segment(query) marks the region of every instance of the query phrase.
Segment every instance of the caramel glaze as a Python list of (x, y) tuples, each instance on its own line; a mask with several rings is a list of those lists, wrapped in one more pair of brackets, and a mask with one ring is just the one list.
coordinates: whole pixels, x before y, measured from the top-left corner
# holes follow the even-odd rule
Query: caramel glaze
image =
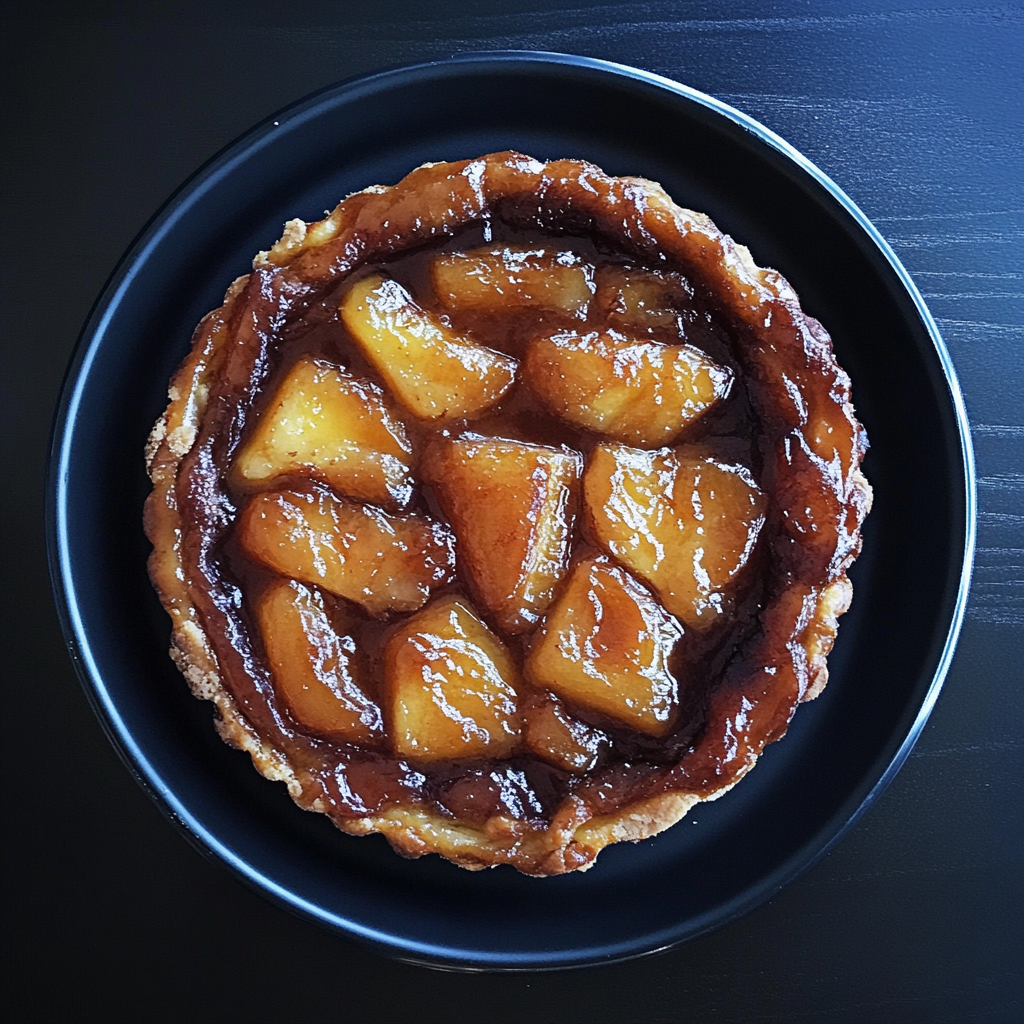
[[(678, 209), (650, 183), (608, 177), (592, 166), (567, 160), (544, 165), (514, 153), (418, 169), (393, 188), (352, 195), (334, 212), (330, 237), (279, 243), (197, 329), (192, 356), (174, 385), (180, 392), (192, 384), (199, 352), (209, 397), (173, 479), (161, 485), (160, 471), (177, 463), (165, 444), (154, 456), (156, 489), (147, 507), (147, 530), (154, 540), (170, 513), (180, 525), (178, 556), (186, 590), (218, 665), (221, 682), (253, 731), (289, 763), (300, 786), (289, 787), (299, 805), (325, 811), (340, 824), (398, 804), (423, 804), (461, 821), (480, 823), (498, 815), (543, 829), (571, 793), (587, 808), (581, 817), (605, 815), (668, 791), (708, 796), (727, 788), (751, 767), (765, 744), (782, 736), (798, 703), (820, 685), (823, 668), (801, 645), (824, 586), (842, 576), (859, 549), (859, 529), (871, 497), (858, 469), (867, 441), (849, 405), (849, 379), (834, 363), (825, 329), (802, 313), (790, 287), (773, 271), (758, 271), (745, 253), (704, 218)], [(230, 491), (228, 471), (235, 453), (281, 375), (306, 351), (345, 365), (358, 375), (374, 376), (337, 320), (337, 294), (350, 276), (383, 267), (428, 305), (427, 260), (439, 249), (466, 249), (484, 242), (555, 243), (593, 262), (616, 262), (683, 273), (694, 287), (685, 339), (737, 373), (731, 394), (678, 439), (749, 466), (770, 500), (767, 518), (733, 617), (702, 635), (688, 631), (674, 657), (681, 689), (678, 723), (670, 736), (655, 741), (578, 708), (572, 711), (612, 737), (597, 767), (581, 779), (526, 753), (501, 761), (460, 762), (417, 769), (388, 754), (326, 741), (300, 731), (274, 693), (252, 608), (270, 574), (244, 557), (231, 531), (244, 496)], [(500, 405), (470, 425), (475, 432), (588, 451), (600, 439), (552, 418), (518, 385)], [(538, 329), (536, 314), (522, 324), (468, 313), (451, 315), (452, 326), (516, 357)], [(370, 697), (381, 700), (381, 653), (393, 624), (357, 613), (356, 644), (367, 661)], [(413, 505), (438, 514), (432, 494), (421, 488)], [(521, 665), (529, 636), (505, 639)], [(406, 416), (416, 452), (422, 448), (423, 429)], [(589, 552), (582, 537), (576, 557)]]

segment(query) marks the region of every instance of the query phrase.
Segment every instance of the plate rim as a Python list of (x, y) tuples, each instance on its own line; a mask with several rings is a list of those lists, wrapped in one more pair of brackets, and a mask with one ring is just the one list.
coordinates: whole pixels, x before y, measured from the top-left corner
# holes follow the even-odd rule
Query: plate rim
[[(350, 77), (325, 86), (267, 116), (214, 154), (184, 181), (153, 214), (126, 249), (100, 291), (82, 327), (65, 371), (51, 430), (46, 478), (45, 524), (49, 573), (63, 637), (81, 686), (108, 739), (135, 780), (195, 848), (228, 869), (248, 887), (293, 913), (401, 961), (452, 970), (544, 971), (612, 963), (658, 953), (722, 927), (758, 907), (817, 863), (878, 799), (906, 761), (932, 711), (951, 664), (967, 608), (976, 539), (976, 473), (968, 416), (953, 362), (923, 297), (891, 247), (853, 200), (821, 169), (767, 126), (721, 100), (656, 73), (601, 59), (554, 52), (527, 50), (466, 51), (443, 60), (404, 63)], [(106, 685), (82, 621), (73, 579), (67, 521), (68, 464), (76, 414), (93, 359), (125, 292), (130, 289), (135, 270), (173, 226), (180, 212), (260, 148), (284, 123), (311, 117), (328, 99), (337, 102), (364, 89), (378, 88), (420, 75), (445, 74), (460, 66), (486, 73), (488, 65), (507, 66), (526, 64), (579, 68), (648, 84), (702, 107), (746, 131), (816, 183), (849, 215), (896, 275), (935, 351), (957, 428), (962, 469), (964, 540), (957, 591), (943, 645), (929, 686), (895, 753), (878, 755), (888, 763), (879, 774), (873, 770), (832, 815), (815, 836), (758, 883), (695, 919), (696, 927), (646, 943), (633, 939), (597, 948), (522, 953), (478, 951), (395, 936), (311, 903), (246, 862), (199, 822), (161, 777), (131, 733)]]

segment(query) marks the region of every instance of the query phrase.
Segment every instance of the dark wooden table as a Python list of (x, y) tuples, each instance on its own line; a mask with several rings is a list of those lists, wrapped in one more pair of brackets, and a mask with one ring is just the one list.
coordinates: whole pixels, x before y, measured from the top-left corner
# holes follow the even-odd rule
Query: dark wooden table
[[(1024, 1019), (1021, 724), (1024, 714), (1024, 10), (1019, 3), (966, 4), (945, 0), (584, 3), (560, 0), (364, 4), (177, 3), (155, 12), (127, 1), (60, 6), (42, 0), (5, 15), (3, 290), (4, 540), (5, 1005), (9, 1020), (382, 1021), (996, 1021)], [(560, 50), (649, 69), (712, 94), (759, 119), (806, 154), (850, 194), (885, 235), (924, 293), (951, 352), (967, 400), (977, 457), (980, 518), (973, 591), (959, 649), (936, 709), (910, 759), (887, 793), (827, 857), (768, 904), (728, 927), (663, 955), (614, 966), (551, 974), (457, 975), (397, 964), (287, 915), (196, 854), (164, 820), (121, 766), (86, 704), (64, 649), (48, 588), (41, 498), (49, 427), (65, 364), (91, 304), (127, 244), (174, 188), (215, 151), (275, 109), (338, 79), (386, 66), (496, 48)]]

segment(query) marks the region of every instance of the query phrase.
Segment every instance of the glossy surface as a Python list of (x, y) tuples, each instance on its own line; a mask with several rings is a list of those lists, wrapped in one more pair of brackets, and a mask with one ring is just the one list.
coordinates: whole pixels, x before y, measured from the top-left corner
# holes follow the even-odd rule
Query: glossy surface
[(432, 590), (448, 581), (451, 575), (453, 558), (450, 536), (444, 527), (419, 516), (393, 517), (373, 507), (346, 502), (323, 490), (266, 492), (250, 499), (238, 521), (238, 541), (249, 557), (281, 574), (324, 587), (332, 593), (348, 599), (377, 615), (393, 610), (414, 610), (424, 603)]
[(750, 562), (764, 521), (767, 501), (746, 467), (699, 457), (683, 448), (646, 452), (624, 446), (599, 446), (590, 457), (584, 479), (586, 519), (597, 541), (613, 556), (652, 584), (667, 609), (695, 628), (708, 628), (730, 613), (742, 571)]
[(435, 293), (443, 306), (451, 310), (468, 309), (514, 316), (517, 309), (532, 308), (556, 310), (574, 317), (585, 318), (594, 290), (594, 268), (573, 252), (520, 246), (504, 246), (499, 248), (486, 247), (461, 253), (448, 253), (431, 260), (431, 279)]
[[(849, 787), (853, 780), (857, 780), (858, 785), (854, 787), (859, 794), (851, 808), (857, 805), (868, 790), (859, 787), (859, 780), (868, 778), (868, 774), (873, 780), (881, 776), (872, 769), (869, 773), (871, 761), (867, 752), (883, 749), (891, 752), (893, 748), (879, 746), (881, 736), (888, 737), (892, 735), (892, 730), (897, 728), (889, 709), (884, 709), (874, 704), (875, 716), (871, 721), (862, 717), (860, 721), (861, 727), (858, 731), (858, 752), (845, 751), (854, 758), (848, 765), (846, 774), (833, 778), (828, 794), (823, 793), (816, 795), (804, 793), (799, 787), (799, 776), (794, 776), (787, 779), (785, 765), (789, 765), (789, 756), (785, 752), (785, 744), (780, 747), (778, 753), (777, 769), (769, 771), (767, 764), (762, 768), (765, 790), (756, 784), (757, 776), (751, 782), (759, 796), (767, 796), (765, 807), (778, 814), (780, 808), (780, 799), (773, 787), (786, 778), (785, 791), (794, 794), (793, 784), (796, 783), (801, 799), (809, 801), (801, 804), (800, 825), (790, 821), (792, 828), (788, 835), (789, 841), (782, 861), (769, 856), (763, 849), (759, 852), (749, 846), (741, 845), (739, 854), (735, 846), (731, 847), (732, 852), (726, 859), (719, 853), (717, 861), (723, 864), (728, 861), (730, 883), (726, 882), (722, 873), (716, 874), (714, 868), (716, 857), (706, 857), (700, 851), (705, 849), (710, 850), (713, 846), (712, 838), (718, 826), (708, 826), (713, 830), (707, 834), (703, 829), (698, 831), (704, 841), (697, 840), (698, 829), (688, 834), (694, 837), (691, 841), (694, 848), (696, 874), (710, 882), (703, 890), (708, 893), (712, 905), (725, 889), (735, 892), (731, 885), (739, 885), (738, 878), (743, 877), (750, 878), (742, 873), (747, 870), (758, 872), (769, 870), (769, 861), (773, 870), (784, 862), (789, 866), (789, 862), (785, 858), (799, 854), (798, 859), (804, 865), (813, 851), (821, 848), (817, 841), (811, 843), (807, 837), (818, 834), (812, 828), (811, 821), (821, 822), (832, 820), (828, 816), (835, 812), (835, 807), (842, 806), (842, 794), (854, 794)], [(655, 925), (654, 916), (658, 916), (660, 921), (665, 922), (666, 931), (658, 931), (657, 935), (664, 936), (659, 940), (650, 939), (646, 941), (669, 941), (671, 936), (680, 934), (679, 930), (674, 930), (667, 924), (669, 920), (680, 920), (679, 914), (683, 912), (690, 926), (683, 931), (687, 934), (693, 934), (694, 929), (702, 927), (692, 915), (699, 912), (690, 901), (691, 895), (688, 888), (675, 885), (666, 888), (662, 883), (670, 877), (676, 880), (681, 876), (677, 861), (672, 862), (670, 869), (666, 861), (666, 870), (662, 872), (660, 863), (647, 876), (660, 894), (657, 900), (647, 902), (646, 897), (640, 898), (640, 894), (646, 891), (639, 881), (639, 876), (631, 874), (626, 867), (626, 874), (615, 873), (615, 889), (619, 894), (620, 903), (629, 907), (629, 918), (634, 924), (632, 934), (636, 935), (636, 928), (643, 929), (645, 937), (653, 935), (652, 929), (661, 928), (660, 924)], [(935, 445), (935, 437), (947, 439), (956, 436), (955, 424), (951, 429), (949, 416), (944, 417), (941, 412), (944, 392), (941, 382), (941, 370), (938, 370), (937, 385), (931, 376), (924, 376), (930, 382), (924, 391), (936, 384), (935, 398), (924, 401), (920, 392), (915, 399), (915, 430), (903, 429), (904, 421), (896, 403), (886, 402), (876, 407), (876, 411), (885, 408), (888, 419), (880, 419), (878, 414), (875, 418), (876, 422), (885, 422), (904, 439), (908, 447), (899, 449), (903, 452), (914, 449), (914, 437), (918, 436), (922, 423), (927, 422), (931, 424), (927, 432), (931, 447), (921, 451), (922, 463), (916, 465), (914, 460), (910, 460), (910, 466), (919, 465), (920, 471), (914, 475), (915, 482), (919, 483), (923, 488), (919, 496), (915, 498), (910, 492), (906, 495), (911, 507), (917, 507), (916, 503), (923, 503), (941, 517), (947, 507), (944, 497), (943, 501), (926, 501), (927, 497), (932, 488), (939, 488), (939, 482), (928, 482), (933, 479), (938, 481), (938, 476), (931, 476), (923, 470), (929, 451), (946, 450), (941, 446), (937, 449)], [(227, 801), (218, 807), (217, 818), (209, 818), (195, 808), (190, 811), (188, 820), (210, 841), (210, 828), (215, 828), (221, 837), (218, 842), (229, 833), (235, 837), (231, 842), (238, 842), (243, 848), (248, 841), (243, 841), (244, 834), (250, 836), (253, 844), (249, 849), (248, 859), (242, 869), (250, 873), (250, 877), (265, 879), (271, 876), (280, 878), (284, 876), (275, 876), (275, 869), (268, 863), (260, 859), (261, 840), (253, 834), (250, 821), (244, 822), (244, 828), (249, 831), (243, 831), (243, 823), (231, 809), (233, 802)], [(886, 693), (890, 694), (893, 701), (903, 707), (909, 706), (908, 702), (918, 699), (926, 690), (931, 677), (931, 667), (934, 667), (934, 659), (929, 660), (921, 646), (921, 640), (915, 626), (909, 633), (904, 629), (901, 638), (902, 663), (905, 670), (895, 691), (892, 689), (893, 679), (890, 674), (886, 679)], [(922, 335), (916, 332), (921, 330), (914, 312), (901, 307), (903, 313), (897, 312), (889, 324), (897, 324), (899, 341), (893, 342), (891, 336), (885, 348), (885, 365), (888, 366), (894, 352), (899, 352), (900, 365), (916, 366), (920, 363), (930, 366), (929, 359), (936, 359), (928, 341), (926, 332)], [(588, 917), (586, 913), (586, 907), (594, 903), (593, 893), (601, 892), (610, 893), (611, 889), (602, 889), (602, 879), (606, 876), (611, 879), (611, 866), (605, 871), (599, 869), (584, 879), (585, 884), (580, 890), (583, 899), (578, 900), (571, 896), (569, 889), (562, 887), (565, 893), (563, 899), (572, 904), (582, 929), (575, 940), (577, 949), (597, 950), (599, 941), (594, 930), (598, 927), (598, 920), (592, 915)], [(474, 943), (479, 943), (481, 950), (484, 946), (491, 948), (487, 936), (491, 933), (490, 924), (494, 919), (494, 911), (503, 904), (504, 897), (497, 894), (496, 890), (492, 891), (490, 884), (485, 880), (486, 891), (489, 895), (484, 899), (478, 893), (470, 902), (468, 890), (466, 894), (466, 907), (471, 903), (482, 907), (481, 899), (487, 905), (488, 910), (486, 915), (489, 923), (486, 929), (481, 927), (473, 931)], [(832, 200), (822, 200), (820, 195), (812, 190), (810, 198), (801, 198), (798, 204), (803, 203), (814, 209), (820, 209), (823, 203), (827, 212), (826, 217), (830, 218), (828, 231), (834, 233), (829, 236), (831, 242), (836, 243), (837, 238), (841, 249), (843, 239), (848, 238), (848, 224), (843, 220), (843, 214), (836, 214), (834, 209), (828, 205)], [(519, 905), (530, 909), (524, 911), (532, 920), (530, 944), (532, 947), (538, 940), (539, 930), (543, 926), (538, 922), (543, 921), (545, 912), (542, 904), (551, 902), (548, 896), (542, 901), (530, 900), (527, 887), (521, 890), (517, 890), (517, 901), (527, 900), (525, 905), (521, 901)], [(886, 277), (890, 272), (871, 264), (872, 269), (863, 272), (874, 282), (875, 294), (893, 294), (886, 289), (896, 289), (897, 293), (903, 286), (895, 276)], [(313, 895), (318, 890), (304, 889), (305, 897), (320, 900), (324, 906), (330, 905), (337, 908), (340, 904), (330, 902), (334, 897), (327, 894), (333, 884), (332, 879), (337, 883), (338, 875), (336, 870), (329, 876), (325, 873), (317, 875), (319, 885), (323, 886), (318, 895)], [(168, 775), (169, 765), (153, 769), (151, 762), (146, 761), (145, 771), (155, 770), (163, 785), (169, 779), (177, 795), (172, 797), (176, 807), (182, 807), (178, 798), (186, 794), (186, 789), (179, 788), (185, 783), (173, 781), (176, 777), (172, 769)], [(924, 542), (923, 538), (910, 531), (903, 531), (907, 544), (897, 547), (903, 562), (913, 561), (915, 551), (919, 552)], [(362, 913), (357, 902), (357, 893), (353, 890), (346, 890), (343, 904), (346, 908), (344, 912), (337, 910), (323, 910), (328, 915), (341, 913), (346, 921), (351, 921)], [(625, 918), (615, 912), (616, 901), (599, 898), (596, 902), (601, 903), (601, 918), (607, 925), (626, 926)], [(414, 922), (415, 915), (407, 906), (403, 911), (406, 915), (404, 926), (420, 936), (431, 935), (427, 942), (443, 942), (438, 934), (431, 931), (429, 924), (423, 923), (424, 931), (416, 932), (417, 926)], [(756, 888), (759, 894), (766, 894), (774, 889), (777, 882), (772, 880), (791, 876), (792, 867), (788, 866), (779, 874), (773, 876), (756, 874), (760, 881)], [(933, 579), (937, 571), (934, 558), (939, 557), (940, 561), (948, 551), (945, 543), (935, 543), (933, 538), (928, 545), (930, 558), (928, 571)], [(884, 517), (877, 519), (880, 540), (891, 535), (893, 531), (899, 532), (899, 520)], [(851, 643), (853, 636), (861, 635), (861, 630), (873, 630), (884, 629), (880, 620), (860, 618), (856, 627), (850, 627)], [(952, 474), (952, 487), (943, 485), (940, 489), (943, 496), (956, 491), (957, 473), (949, 470), (944, 461), (938, 474), (946, 473), (946, 480)], [(229, 765), (233, 763), (228, 753), (211, 750), (211, 758), (218, 762), (217, 773), (218, 777), (225, 765)], [(935, 628), (936, 615), (929, 612), (926, 616), (923, 609), (920, 623), (928, 623), (921, 627), (931, 636)], [(521, 963), (529, 961), (529, 955), (523, 952), (526, 946), (518, 946), (509, 938), (509, 945), (520, 951), (515, 954), (516, 961)], [(861, 392), (864, 401), (872, 408), (872, 386), (864, 383)], [(725, 815), (721, 820), (723, 828), (726, 821), (730, 821), (729, 812), (726, 808), (727, 801), (715, 807), (715, 813)], [(381, 886), (374, 894), (374, 902), (388, 899), (389, 886)], [(623, 850), (620, 862), (624, 866), (629, 864), (638, 851)], [(182, 327), (186, 333), (202, 309), (189, 310), (188, 317), (189, 322)], [(855, 665), (848, 664), (843, 671), (844, 676), (854, 671), (855, 667), (866, 657), (866, 653), (861, 653), (855, 660)], [(108, 673), (110, 689), (105, 689), (103, 693), (119, 692), (116, 677)], [(160, 402), (160, 397), (157, 393), (151, 403), (153, 412), (147, 410), (144, 418), (148, 420), (154, 414)], [(559, 928), (564, 928), (569, 919), (565, 913), (563, 904), (558, 915)], [(303, 844), (299, 842), (293, 850), (289, 848), (289, 857), (294, 856), (301, 860), (303, 856), (299, 848)], [(301, 890), (301, 885), (298, 874), (292, 875), (285, 869), (291, 883)], [(267, 215), (276, 218), (278, 222), (288, 215), (284, 208), (279, 212), (272, 212)], [(332, 186), (327, 190), (331, 196), (345, 191), (346, 186)], [(830, 732), (826, 728), (826, 735), (831, 735), (834, 741), (840, 741), (845, 732)], [(656, 905), (664, 905), (664, 914), (653, 915), (650, 908)], [(886, 645), (871, 644), (857, 646), (861, 652), (874, 648), (879, 648)], [(882, 379), (862, 372), (857, 379), (869, 381)], [(886, 448), (878, 456), (880, 466), (887, 465)], [(95, 638), (95, 615), (90, 615), (90, 633)], [(670, 843), (673, 852), (670, 858), (678, 856), (683, 858), (683, 852)], [(871, 366), (873, 357), (870, 353), (874, 350), (869, 349), (862, 357)], [(544, 962), (550, 962), (553, 955), (550, 951), (551, 946), (545, 946), (547, 951), (544, 955)], [(206, 308), (217, 299), (214, 295), (203, 299)], [(154, 741), (158, 734), (158, 728), (155, 723), (149, 734)], [(834, 305), (842, 300), (836, 295), (831, 295), (827, 301)], [(944, 599), (937, 591), (935, 601), (945, 609)], [(87, 505), (80, 505), (78, 511), (87, 519)], [(73, 492), (83, 495), (87, 492), (74, 490), (74, 474), (69, 485)], [(872, 673), (857, 672), (861, 678), (872, 679)], [(138, 721), (136, 735), (142, 735), (143, 723)], [(635, 945), (618, 945), (617, 949), (636, 949)], [(775, 235), (777, 243), (784, 248), (785, 244), (780, 235)], [(431, 900), (431, 915), (436, 912), (437, 902)], [(252, 794), (256, 806), (260, 804), (254, 787)], [(421, 865), (407, 866), (414, 872), (419, 872)], [(162, 662), (163, 655), (161, 650), (153, 657)], [(945, 626), (942, 626), (939, 645), (941, 649), (941, 637), (945, 637)], [(163, 648), (161, 640), (154, 642), (154, 648)], [(592, 955), (607, 955), (610, 947), (602, 946), (604, 953)], [(246, 251), (243, 256), (250, 254), (253, 246), (246, 246)], [(844, 715), (844, 729), (849, 725), (849, 718)], [(318, 201), (314, 208), (323, 208), (324, 202)], [(830, 319), (832, 323), (836, 322), (835, 308)], [(791, 748), (795, 757), (798, 749), (795, 743)], [(238, 785), (245, 787), (241, 775), (238, 780)], [(280, 834), (278, 830), (275, 834), (275, 843), (279, 841)], [(361, 884), (365, 884), (366, 874), (361, 874)], [(132, 458), (138, 458), (133, 445), (132, 450)], [(657, 168), (653, 173), (666, 178)], [(931, 520), (937, 530), (942, 533), (935, 520)], [(624, 897), (624, 885), (631, 895)], [(85, 463), (80, 461), (74, 464), (84, 468)], [(805, 840), (811, 844), (805, 849), (802, 844)], [(383, 859), (379, 868), (385, 871)], [(293, 146), (289, 148), (294, 157), (295, 150)], [(100, 606), (96, 606), (95, 613), (99, 614)], [(372, 916), (372, 911), (367, 907), (366, 912)], [(94, 447), (90, 450), (99, 451), (103, 449)], [(923, 684), (919, 683), (923, 677), (927, 681)], [(479, 888), (478, 880), (473, 880), (474, 884)], [(467, 917), (466, 923), (468, 927), (472, 927)], [(826, 804), (829, 809), (827, 813), (823, 810)], [(809, 832), (804, 829), (805, 825), (813, 831)], [(709, 151), (706, 147), (703, 151), (705, 156)], [(886, 578), (891, 581), (892, 577), (889, 573)], [(588, 90), (593, 87), (592, 81), (588, 86)], [(622, 138), (621, 131), (615, 138)], [(294, 200), (287, 205), (294, 207)], [(803, 220), (798, 215), (794, 220)], [(874, 578), (869, 573), (866, 579)], [(863, 290), (859, 298), (864, 299)], [(521, 89), (518, 96), (523, 97)], [(919, 403), (919, 399), (923, 401), (923, 406)], [(406, 158), (402, 156), (403, 165)], [(538, 959), (529, 962), (540, 962)], [(352, 189), (353, 184), (346, 187)], [(160, 633), (158, 628), (154, 634)], [(442, 884), (438, 878), (438, 886)], [(432, 950), (438, 948), (431, 945)], [(95, 377), (87, 378), (94, 381)], [(835, 835), (833, 830), (829, 835)], [(832, 247), (830, 251), (837, 251)], [(69, 441), (72, 447), (76, 446)], [(943, 573), (938, 572), (941, 578)], [(837, 805), (834, 800), (840, 801)], [(528, 144), (523, 145), (528, 149)], [(164, 787), (163, 792), (168, 792)], [(626, 876), (630, 879), (627, 883)], [(649, 895), (653, 896), (653, 890)], [(733, 903), (734, 908), (738, 905)]]
[(305, 358), (297, 361), (262, 413), (259, 425), (235, 460), (234, 470), (241, 485), (267, 485), (289, 474), (315, 478), (331, 486), (337, 493), (398, 511), (405, 508), (412, 498), (411, 449), (403, 423), (385, 406), (382, 390), (370, 381), (355, 379), (343, 369), (324, 361)]
[(372, 745), (382, 737), (383, 723), (380, 708), (366, 695), (358, 680), (360, 665), (355, 641), (346, 628), (346, 614), (343, 609), (334, 609), (334, 622), (328, 613), (321, 593), (293, 580), (278, 579), (268, 586), (258, 602), (257, 615), (260, 631), (276, 690), (300, 725), (318, 735), (337, 741)]
[(608, 743), (608, 736), (600, 730), (573, 717), (559, 700), (548, 698), (543, 698), (525, 709), (524, 741), (530, 751), (566, 771), (582, 774), (595, 767), (603, 747)]
[(501, 642), (463, 600), (441, 598), (408, 621), (389, 641), (385, 657), (390, 731), (395, 752), (414, 763), (480, 757), (500, 757), (513, 752), (519, 736), (517, 674), (513, 660)]
[(481, 602), (507, 633), (520, 633), (536, 625), (546, 611), (568, 566), (578, 503), (582, 459), (576, 452), (471, 435), (457, 440), (440, 441), (427, 451), (422, 467), (423, 479), (432, 486), (457, 538), (460, 565)]
[(691, 346), (664, 344), (608, 330), (583, 334), (563, 332), (535, 340), (529, 347), (523, 367), (523, 376), (554, 413), (568, 421), (606, 437), (649, 449), (669, 443), (697, 418), (729, 393), (734, 374), (710, 360), (704, 352)]
[(527, 662), (528, 677), (563, 698), (655, 737), (663, 735), (672, 727), (679, 687), (670, 667), (671, 656), (684, 631), (679, 623), (660, 606), (651, 594), (619, 566), (607, 559), (585, 560), (577, 566), (545, 622), (543, 633)]
[(516, 361), (452, 332), (443, 322), (420, 308), (397, 282), (379, 275), (372, 275), (355, 284), (345, 293), (340, 309), (342, 321), (363, 352), (389, 386), (396, 399), (417, 417), (428, 420), (456, 419), (474, 416), (496, 402), (514, 381)]
[(596, 303), (603, 311), (611, 327), (628, 332), (643, 332), (656, 337), (663, 332), (686, 339), (700, 321), (691, 308), (694, 292), (693, 286), (683, 275), (667, 271), (651, 271), (641, 267), (606, 265), (598, 272)]

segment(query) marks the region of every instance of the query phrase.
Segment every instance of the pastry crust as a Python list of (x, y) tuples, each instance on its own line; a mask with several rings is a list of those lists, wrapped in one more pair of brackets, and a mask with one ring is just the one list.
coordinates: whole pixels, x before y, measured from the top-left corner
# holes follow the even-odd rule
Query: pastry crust
[[(718, 798), (752, 768), (765, 745), (783, 736), (798, 703), (818, 696), (827, 681), (826, 659), (853, 591), (845, 572), (861, 548), (860, 527), (871, 505), (871, 490), (859, 467), (868, 443), (851, 405), (849, 379), (835, 362), (827, 332), (802, 312), (794, 291), (776, 271), (757, 268), (748, 250), (721, 233), (705, 215), (682, 209), (657, 184), (640, 178), (611, 178), (592, 165), (568, 159), (545, 164), (514, 152), (421, 167), (391, 188), (376, 186), (346, 198), (320, 223), (288, 222), (280, 242), (256, 257), (253, 272), (230, 285), (223, 304), (200, 322), (189, 354), (171, 382), (168, 407), (150, 434), (145, 457), (154, 488), (145, 508), (145, 528), (152, 545), (150, 576), (172, 621), (171, 653), (195, 696), (216, 704), (218, 732), (226, 742), (248, 752), (262, 775), (285, 784), (298, 805), (325, 814), (351, 835), (380, 832), (406, 857), (437, 853), (471, 870), (505, 863), (533, 876), (587, 869), (608, 843), (642, 840), (678, 822), (696, 802)], [(635, 795), (602, 814), (584, 786), (565, 799), (549, 820), (538, 823), (497, 815), (482, 823), (464, 822), (416, 799), (342, 815), (276, 741), (273, 714), (257, 699), (267, 680), (256, 679), (253, 699), (231, 691), (229, 678), (245, 642), (215, 597), (220, 582), (208, 537), (229, 525), (234, 511), (218, 486), (245, 423), (247, 404), (225, 402), (226, 381), (251, 400), (267, 373), (268, 358), (283, 325), (365, 263), (444, 237), (489, 217), (538, 229), (565, 228), (606, 240), (652, 265), (681, 270), (706, 290), (729, 319), (766, 442), (765, 474), (786, 543), (780, 550), (788, 580), (759, 613), (760, 630), (724, 669), (708, 703), (703, 728), (677, 762), (623, 778), (622, 787)], [(200, 509), (199, 522), (181, 514), (184, 506)]]

